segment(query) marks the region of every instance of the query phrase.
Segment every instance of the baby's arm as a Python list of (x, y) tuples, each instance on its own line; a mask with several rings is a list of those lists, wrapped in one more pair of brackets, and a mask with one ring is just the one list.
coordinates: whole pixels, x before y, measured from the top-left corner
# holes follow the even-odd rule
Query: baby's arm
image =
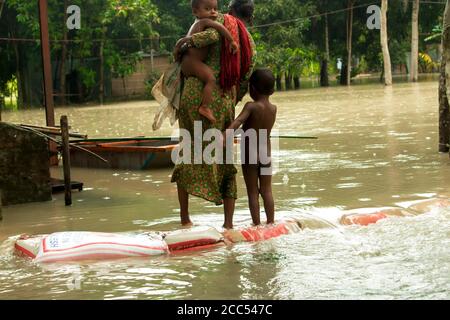
[(205, 18), (207, 19), (202, 19), (195, 23), (190, 32), (191, 35), (205, 30), (209, 28), (212, 28), (216, 30), (220, 33), (220, 35), (230, 42), (230, 46), (233, 53), (236, 53), (238, 50), (238, 45), (234, 40), (231, 34), (227, 28), (222, 24), (218, 22)]

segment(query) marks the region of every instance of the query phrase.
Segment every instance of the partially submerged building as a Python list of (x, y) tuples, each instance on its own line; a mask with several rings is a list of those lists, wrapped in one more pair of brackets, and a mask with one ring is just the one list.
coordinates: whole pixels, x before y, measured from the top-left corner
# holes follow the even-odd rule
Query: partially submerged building
[(0, 187), (3, 205), (9, 205), (33, 202), (48, 201), (52, 199), (52, 188), (50, 180), (49, 145), (47, 139), (39, 135), (22, 128), (4, 122), (0, 122)]

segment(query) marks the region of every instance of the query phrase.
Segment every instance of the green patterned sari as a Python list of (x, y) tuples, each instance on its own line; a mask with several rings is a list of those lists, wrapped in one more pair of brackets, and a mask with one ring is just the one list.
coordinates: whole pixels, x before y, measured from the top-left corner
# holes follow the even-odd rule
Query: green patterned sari
[[(232, 198), (237, 199), (236, 175), (237, 171), (233, 164), (182, 164), (177, 164), (172, 176), (172, 181), (192, 195), (199, 197), (219, 205), (223, 204), (223, 199)], [(217, 121), (214, 125), (199, 115), (198, 110), (201, 103), (204, 84), (197, 78), (191, 77), (184, 80), (184, 85), (181, 98), (179, 113), (179, 127), (188, 131), (192, 138), (191, 151), (193, 160), (194, 146), (194, 121), (202, 121), (202, 135), (208, 129), (215, 128), (223, 132), (235, 118), (235, 98), (233, 93), (222, 92), (218, 83), (213, 93), (214, 100), (210, 107)], [(222, 43), (220, 34), (213, 28), (192, 36), (194, 45), (199, 48), (208, 46), (209, 50), (208, 56), (205, 62), (214, 72), (215, 77), (219, 80), (220, 68), (220, 55)], [(256, 52), (253, 40), (250, 35), (253, 53), (251, 67), (237, 91), (237, 100), (240, 101), (247, 92), (249, 79), (254, 68)], [(217, 21), (223, 24), (223, 18), (221, 14)], [(203, 142), (203, 150), (209, 143)]]

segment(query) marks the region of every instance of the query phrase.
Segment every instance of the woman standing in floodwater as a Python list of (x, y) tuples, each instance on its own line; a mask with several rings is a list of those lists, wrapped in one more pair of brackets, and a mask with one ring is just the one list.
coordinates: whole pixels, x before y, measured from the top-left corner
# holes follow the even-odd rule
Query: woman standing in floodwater
[[(177, 183), (181, 222), (184, 226), (188, 226), (192, 224), (189, 213), (189, 195), (200, 197), (217, 205), (224, 204), (224, 228), (229, 229), (233, 227), (233, 217), (237, 195), (236, 176), (237, 170), (233, 164), (194, 164), (193, 160), (190, 164), (181, 163), (176, 166), (171, 181)], [(250, 46), (251, 52), (249, 59), (249, 70), (245, 70), (240, 80), (239, 88), (230, 92), (225, 92), (218, 86), (213, 90), (213, 102), (210, 106), (217, 121), (214, 125), (207, 121), (203, 121), (202, 134), (207, 130), (213, 128), (223, 132), (234, 119), (235, 115), (235, 107), (248, 91), (248, 81), (254, 67), (256, 50), (254, 42), (246, 28), (240, 32), (245, 32), (248, 37), (248, 44), (242, 41), (242, 34), (239, 34), (241, 40), (239, 53), (240, 57), (244, 49)], [(188, 131), (193, 139), (195, 121), (202, 121), (198, 108), (202, 101), (203, 83), (198, 78), (191, 77), (185, 79), (182, 94), (179, 112), (179, 124), (180, 128)], [(209, 53), (205, 62), (213, 71), (216, 79), (220, 79), (222, 43), (220, 34), (214, 29), (209, 29), (203, 32), (184, 38), (177, 43), (176, 54), (184, 47), (195, 47), (199, 48), (209, 46)], [(230, 14), (248, 24), (252, 22), (254, 7), (253, 0), (232, 0), (230, 4)], [(218, 23), (224, 23), (224, 15), (219, 14), (217, 19)], [(194, 150), (192, 138), (192, 151)], [(239, 32), (237, 26), (235, 32)]]

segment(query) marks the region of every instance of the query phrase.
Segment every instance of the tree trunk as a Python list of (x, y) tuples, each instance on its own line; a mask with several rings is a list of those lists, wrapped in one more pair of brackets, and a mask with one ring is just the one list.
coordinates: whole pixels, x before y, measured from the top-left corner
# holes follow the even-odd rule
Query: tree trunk
[(342, 67), (340, 77), (340, 84), (343, 85), (347, 85), (347, 75), (348, 77), (347, 69), (347, 65), (344, 64)]
[(0, 19), (2, 16), (2, 14), (5, 2), (4, 0), (0, 0)]
[(292, 75), (290, 73), (286, 73), (285, 78), (285, 82), (286, 90), (291, 90), (292, 88)]
[(382, 50), (383, 56), (384, 64), (385, 86), (392, 86), (392, 75), (391, 62), (388, 43), (387, 19), (388, 0), (382, 0), (381, 17), (381, 29), (380, 34)]
[(0, 96), (0, 123), (2, 120), (2, 110), (4, 109), (5, 105), (5, 101), (3, 96)]
[(329, 85), (328, 66), (328, 60), (325, 58), (324, 58), (321, 63), (320, 80), (320, 85), (323, 87), (328, 87)]
[(300, 89), (300, 78), (297, 74), (293, 79), (294, 79), (294, 87), (296, 90)]
[(439, 112), (440, 116), (439, 121), (439, 130), (440, 134), (439, 143), (439, 152), (449, 152), (450, 134), (450, 108), (449, 104), (450, 90), (450, 1), (448, 0), (447, 1), (444, 17), (444, 29), (442, 42), (443, 46), (443, 51), (440, 82), (439, 93)]
[(99, 64), (100, 62), (99, 81), (99, 86), (100, 84), (99, 91), (99, 100), (101, 105), (103, 105), (104, 99), (104, 38), (103, 38), (100, 45), (99, 57), (100, 59)]
[(277, 74), (276, 79), (276, 87), (277, 91), (282, 91), (282, 81), (281, 74)]
[(414, 82), (418, 82), (418, 65), (419, 43), (419, 18), (420, 0), (413, 0), (412, 19), (412, 31), (411, 54), (411, 60), (410, 81)]
[(66, 105), (66, 75), (65, 68), (67, 57), (67, 47), (68, 33), (66, 25), (67, 18), (67, 14), (68, 0), (64, 0), (64, 8), (63, 35), (63, 39), (61, 51), (61, 58), (58, 70), (59, 87), (59, 91), (60, 95), (58, 101), (60, 105)]
[(329, 43), (329, 36), (328, 21), (328, 17), (329, 16), (325, 15), (325, 55), (321, 63), (320, 81), (320, 85), (323, 87), (328, 87), (329, 85), (329, 81), (328, 66), (330, 58)]
[(124, 93), (125, 98), (126, 97), (128, 97), (127, 94), (126, 88), (126, 84), (125, 77), (122, 77), (122, 81)]
[(348, 6), (349, 12), (347, 22), (347, 69), (346, 84), (349, 85), (351, 84), (351, 80), (352, 60), (352, 47), (353, 25), (353, 11), (354, 1), (356, 0), (348, 0)]
[[(16, 68), (17, 88), (17, 104), (18, 108), (19, 108), (23, 107), (24, 95), (24, 87), (25, 87), (23, 82), (21, 66), (20, 52), (17, 41), (13, 41), (13, 46), (16, 58)], [(12, 33), (9, 35), (13, 38), (16, 36)]]

